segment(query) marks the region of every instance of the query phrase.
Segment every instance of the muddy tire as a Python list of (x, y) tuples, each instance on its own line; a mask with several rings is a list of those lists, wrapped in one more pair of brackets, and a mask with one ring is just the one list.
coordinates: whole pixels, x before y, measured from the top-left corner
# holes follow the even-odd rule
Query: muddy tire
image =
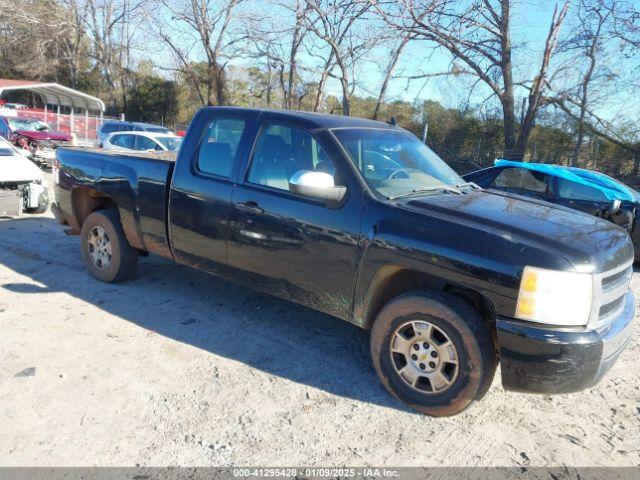
[(432, 416), (450, 416), (460, 412), (485, 395), (491, 385), (497, 365), (497, 359), (490, 329), (475, 310), (458, 298), (451, 295), (416, 291), (399, 296), (387, 304), (380, 312), (376, 318), (371, 331), (371, 351), (374, 367), (385, 388), (397, 398), (422, 413)]
[(83, 222), (81, 234), (81, 250), (84, 263), (92, 276), (101, 281), (109, 283), (119, 282), (130, 278), (136, 269), (138, 257), (138, 251), (129, 245), (122, 228), (117, 210), (101, 210), (91, 213)]

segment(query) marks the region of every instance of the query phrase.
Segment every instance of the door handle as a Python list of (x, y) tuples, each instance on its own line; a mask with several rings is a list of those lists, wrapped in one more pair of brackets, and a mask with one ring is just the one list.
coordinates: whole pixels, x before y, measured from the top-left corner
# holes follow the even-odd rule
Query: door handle
[(261, 209), (255, 201), (246, 201), (248, 202), (240, 203), (236, 203), (235, 206), (238, 210), (246, 213), (257, 214), (263, 213), (263, 209)]

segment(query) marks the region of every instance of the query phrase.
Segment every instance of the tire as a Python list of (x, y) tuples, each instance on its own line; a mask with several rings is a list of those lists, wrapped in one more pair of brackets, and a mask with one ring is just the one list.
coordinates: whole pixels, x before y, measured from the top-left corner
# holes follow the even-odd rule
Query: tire
[(28, 213), (37, 214), (41, 214), (46, 212), (49, 206), (49, 197), (46, 189), (38, 195), (38, 207), (34, 208), (28, 208), (24, 210)]
[(376, 318), (371, 331), (371, 351), (374, 367), (385, 388), (396, 398), (422, 413), (432, 416), (448, 416), (457, 414), (485, 395), (492, 383), (497, 365), (497, 357), (490, 329), (475, 310), (459, 298), (446, 294), (415, 291), (397, 297), (384, 306)]
[[(99, 210), (90, 214), (83, 223), (81, 233), (81, 253), (86, 267), (93, 277), (103, 282), (114, 283), (128, 279), (132, 276), (137, 266), (138, 254), (137, 250), (130, 246), (123, 231), (117, 210)], [(103, 238), (103, 243), (99, 245), (99, 238)]]

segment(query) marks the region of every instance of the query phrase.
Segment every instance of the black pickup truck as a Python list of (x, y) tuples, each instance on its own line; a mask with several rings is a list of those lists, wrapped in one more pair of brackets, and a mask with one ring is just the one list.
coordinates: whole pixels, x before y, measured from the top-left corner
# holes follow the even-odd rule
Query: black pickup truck
[(523, 392), (558, 393), (578, 391), (595, 384), (615, 361), (630, 339), (635, 309), (634, 298), (629, 289), (634, 253), (627, 231), (604, 220), (541, 201), (483, 189), (465, 182), (415, 136), (393, 125), (361, 119), (309, 113), (216, 107), (202, 109), (194, 118), (176, 159), (69, 148), (58, 149), (54, 168), (56, 200), (52, 211), (70, 234), (81, 234), (81, 254), (91, 275), (110, 283), (132, 277), (139, 256), (152, 253), (228, 278), (343, 319), (370, 330), (372, 361), (383, 384), (393, 395), (423, 413), (439, 416), (455, 414), (485, 395), (490, 386), (499, 360), (504, 388)]

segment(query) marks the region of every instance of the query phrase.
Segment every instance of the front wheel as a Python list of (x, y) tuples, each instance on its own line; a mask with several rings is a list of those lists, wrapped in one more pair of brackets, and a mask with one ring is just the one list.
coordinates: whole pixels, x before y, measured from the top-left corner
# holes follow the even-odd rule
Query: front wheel
[(393, 300), (383, 308), (376, 318), (371, 333), (371, 352), (374, 366), (385, 388), (394, 396), (420, 412), (433, 416), (447, 416), (459, 413), (485, 394), (490, 386), (496, 370), (497, 360), (490, 330), (476, 311), (463, 301), (451, 295), (422, 292), (410, 292)]
[(94, 278), (104, 282), (111, 283), (122, 281), (132, 276), (137, 266), (138, 252), (128, 242), (122, 228), (117, 210), (100, 210), (92, 213), (83, 222), (81, 234), (81, 252), (86, 267)]

